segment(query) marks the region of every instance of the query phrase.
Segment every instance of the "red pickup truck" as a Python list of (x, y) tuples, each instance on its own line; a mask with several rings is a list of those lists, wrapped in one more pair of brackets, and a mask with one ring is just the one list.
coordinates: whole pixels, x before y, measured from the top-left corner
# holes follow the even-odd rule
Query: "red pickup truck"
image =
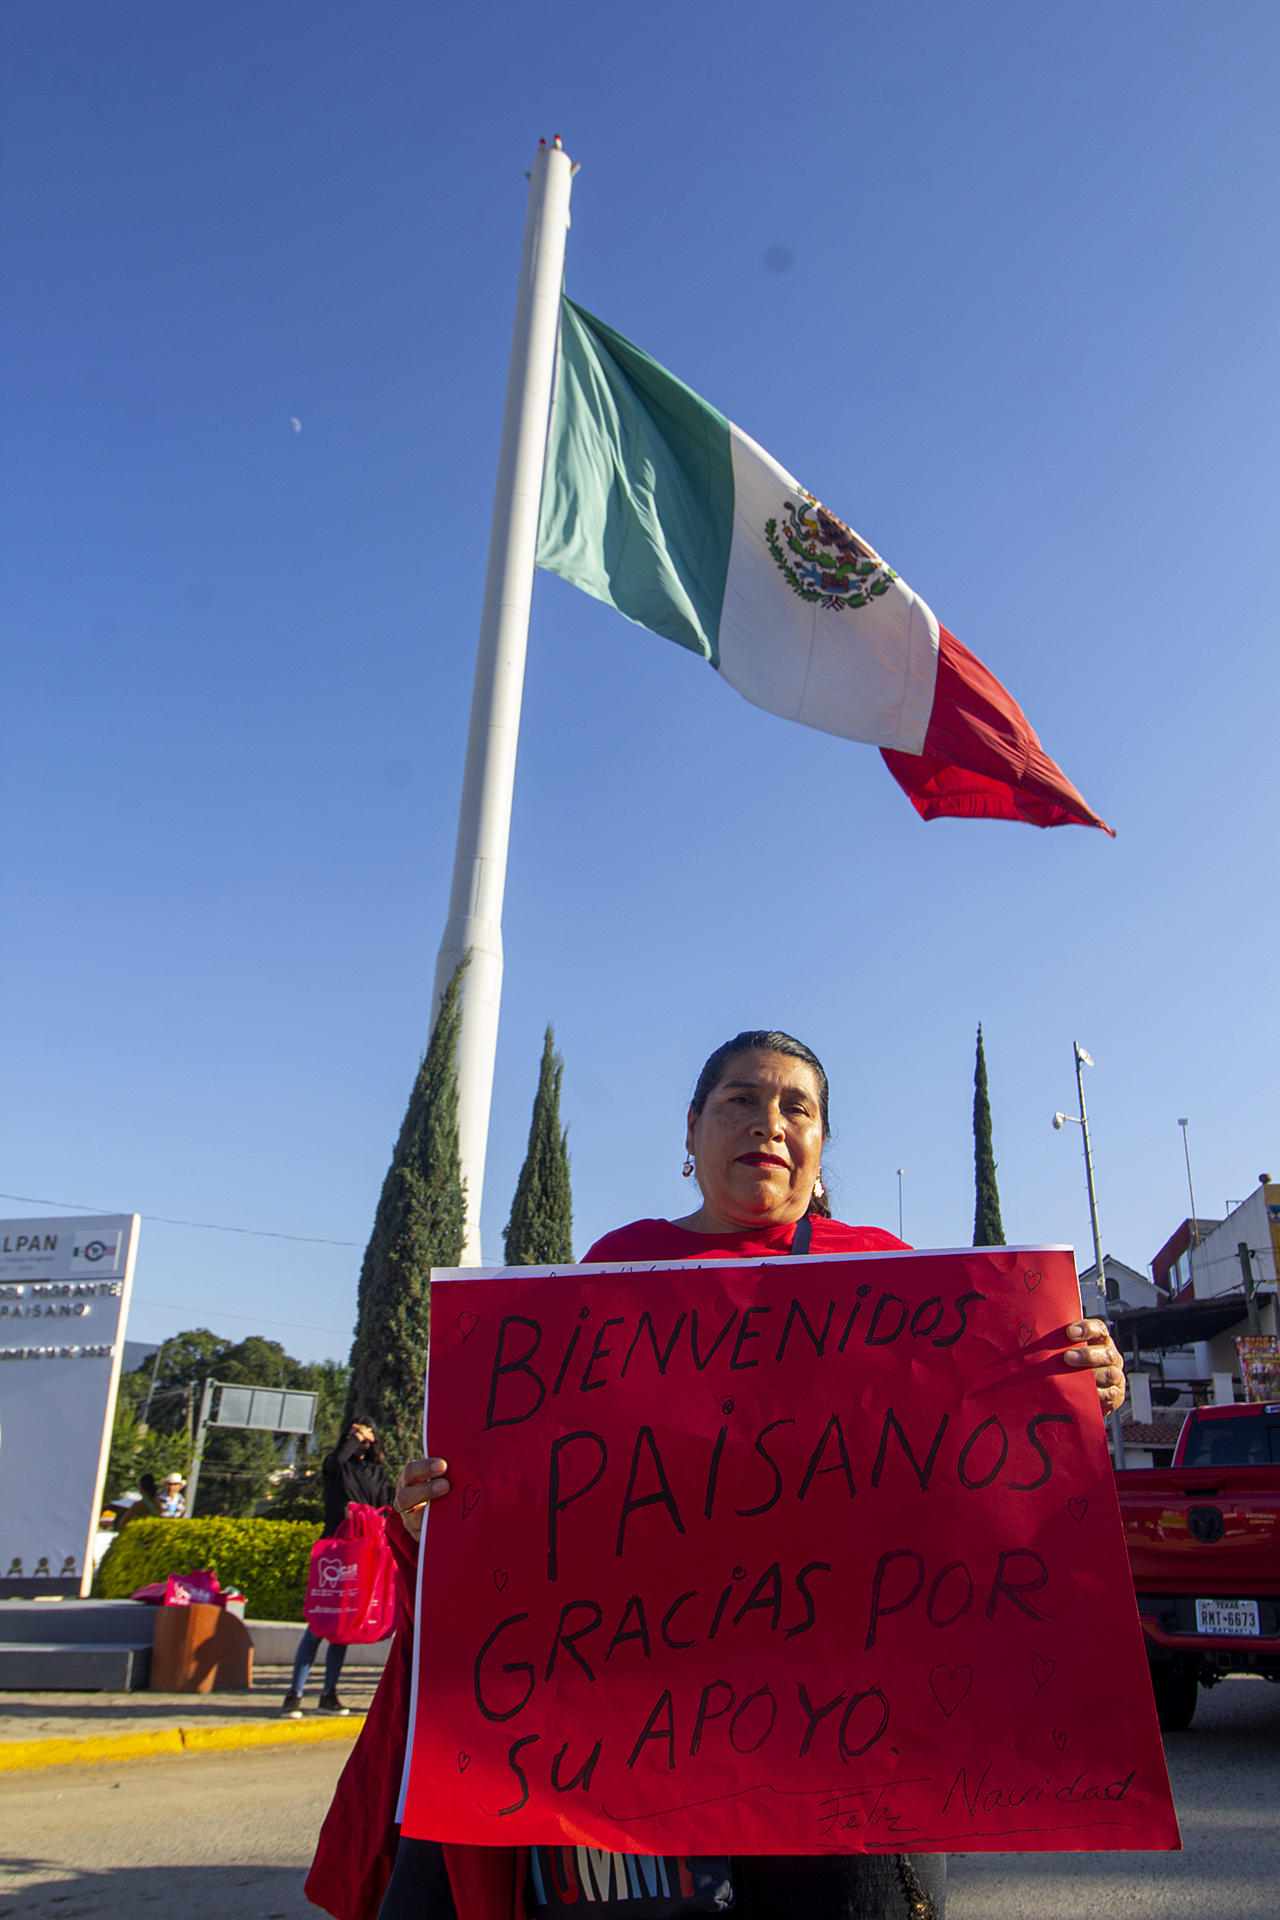
[(1280, 1405), (1249, 1404), (1194, 1409), (1183, 1424), (1171, 1468), (1117, 1472), (1116, 1483), (1160, 1723), (1165, 1729), (1183, 1729), (1192, 1722), (1200, 1686), (1213, 1686), (1230, 1674), (1249, 1673), (1280, 1681)]

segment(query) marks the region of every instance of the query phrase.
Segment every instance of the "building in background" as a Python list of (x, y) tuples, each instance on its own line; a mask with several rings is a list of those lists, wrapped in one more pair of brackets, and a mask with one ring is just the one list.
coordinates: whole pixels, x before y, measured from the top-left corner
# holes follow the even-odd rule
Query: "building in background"
[[(1106, 1280), (1106, 1296), (1109, 1310), (1138, 1310), (1164, 1304), (1164, 1299), (1155, 1284), (1143, 1274), (1107, 1253), (1103, 1258)], [(1097, 1266), (1095, 1262), (1078, 1274), (1082, 1297), (1087, 1302), (1097, 1288)]]
[[(1253, 1286), (1275, 1289), (1280, 1268), (1280, 1185), (1263, 1174), (1252, 1192), (1221, 1220), (1196, 1219), (1184, 1221), (1151, 1261), (1153, 1282), (1172, 1299), (1191, 1298), (1201, 1301), (1244, 1292), (1245, 1278), (1239, 1246), (1247, 1246)], [(1273, 1323), (1261, 1331), (1274, 1333), (1278, 1330)]]
[[(1128, 1365), (1129, 1395), (1123, 1417), (1126, 1463), (1131, 1466), (1168, 1465), (1184, 1416), (1195, 1404), (1228, 1403), (1248, 1397), (1237, 1341), (1280, 1335), (1277, 1276), (1280, 1272), (1280, 1185), (1263, 1176), (1251, 1194), (1222, 1219), (1184, 1219), (1151, 1261), (1151, 1281), (1111, 1256), (1105, 1256), (1108, 1315)], [(1096, 1265), (1080, 1275), (1084, 1302), (1097, 1297)]]
[(1149, 1264), (1154, 1284), (1167, 1298), (1175, 1299), (1184, 1293), (1191, 1297), (1195, 1259), (1200, 1244), (1222, 1224), (1221, 1219), (1184, 1219)]

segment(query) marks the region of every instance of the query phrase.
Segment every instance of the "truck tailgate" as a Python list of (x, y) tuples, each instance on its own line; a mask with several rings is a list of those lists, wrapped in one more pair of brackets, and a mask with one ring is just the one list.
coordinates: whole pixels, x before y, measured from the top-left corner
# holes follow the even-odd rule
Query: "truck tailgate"
[(1115, 1476), (1135, 1586), (1138, 1590), (1211, 1596), (1238, 1594), (1280, 1594), (1280, 1467), (1208, 1468), (1125, 1470)]

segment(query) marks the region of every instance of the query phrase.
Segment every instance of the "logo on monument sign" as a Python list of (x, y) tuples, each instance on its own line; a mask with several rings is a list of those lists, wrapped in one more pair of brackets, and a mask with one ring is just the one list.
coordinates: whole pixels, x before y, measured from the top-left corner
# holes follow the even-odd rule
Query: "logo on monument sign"
[(771, 517), (764, 526), (769, 550), (794, 592), (801, 598), (829, 609), (861, 608), (885, 593), (898, 575), (863, 539), (805, 492), (784, 502), (782, 521)]
[(106, 1239), (97, 1236), (84, 1240), (78, 1240), (72, 1252), (73, 1259), (81, 1258), (90, 1263), (96, 1263), (105, 1258), (115, 1261), (119, 1248), (119, 1234)]

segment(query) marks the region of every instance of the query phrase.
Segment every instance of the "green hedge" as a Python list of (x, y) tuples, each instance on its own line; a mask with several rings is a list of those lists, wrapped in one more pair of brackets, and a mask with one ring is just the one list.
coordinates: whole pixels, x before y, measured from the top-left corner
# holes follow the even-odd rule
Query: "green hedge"
[(263, 1620), (301, 1621), (311, 1548), (323, 1530), (313, 1522), (249, 1518), (200, 1517), (180, 1520), (141, 1519), (130, 1522), (105, 1556), (94, 1583), (94, 1594), (104, 1598), (125, 1598), (138, 1587), (172, 1574), (214, 1568), (223, 1587), (236, 1586), (246, 1595), (248, 1617)]

